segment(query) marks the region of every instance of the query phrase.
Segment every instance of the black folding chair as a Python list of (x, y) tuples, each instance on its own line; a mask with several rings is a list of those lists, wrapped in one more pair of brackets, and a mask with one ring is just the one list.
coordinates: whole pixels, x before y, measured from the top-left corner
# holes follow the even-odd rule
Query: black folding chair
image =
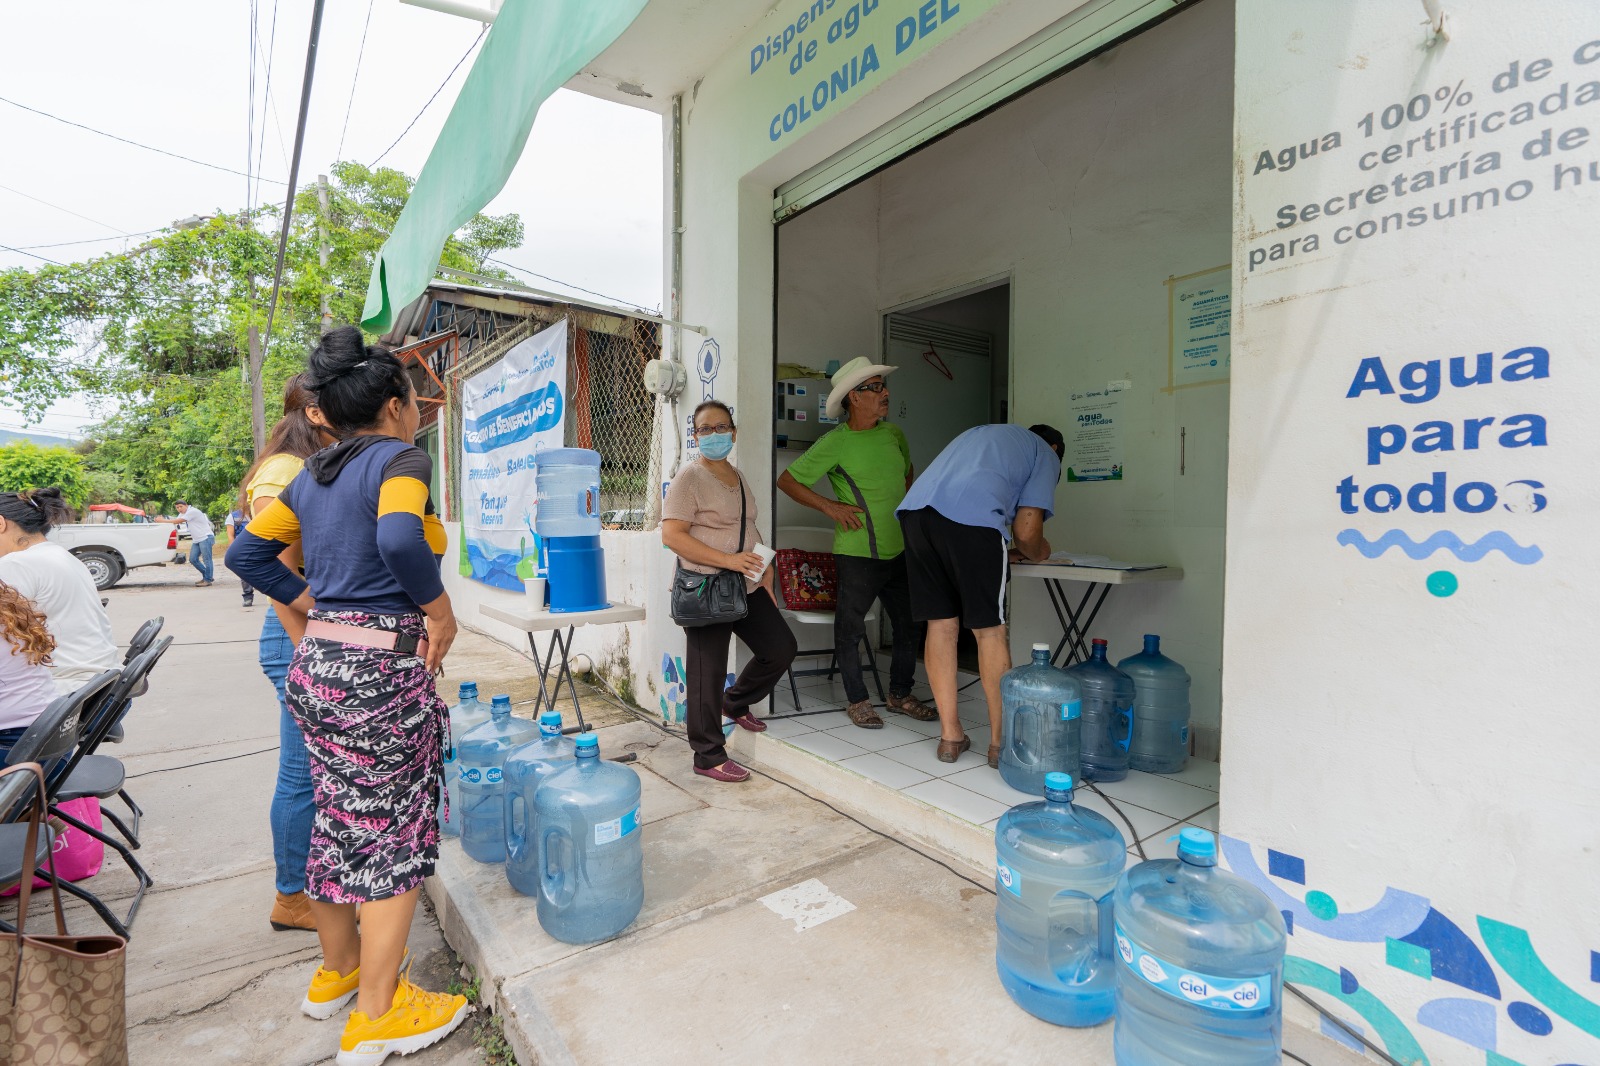
[[(23, 763), (0, 770), (0, 818), (0, 890), (19, 884), (24, 866), (28, 822), (23, 820), (31, 812), (33, 799), (37, 791), (37, 779), (32, 771), (38, 767), (37, 763)], [(35, 843), (35, 866), (44, 867), (54, 839), (53, 830), (47, 824), (44, 832)], [(16, 927), (0, 919), (0, 932), (15, 933)]]
[[(69, 759), (50, 774), (52, 805), (90, 797), (105, 800), (114, 795), (121, 798), (130, 811), (132, 826), (125, 825), (111, 809), (102, 807), (102, 815), (112, 823), (133, 848), (140, 847), (138, 832), (143, 811), (124, 788), (127, 773), (119, 759), (96, 753), (110, 727), (124, 716), (134, 694), (145, 689), (147, 676), (174, 640), (169, 636), (158, 642), (122, 670), (115, 684), (93, 704), (87, 707), (80, 721), (79, 743)], [(103, 842), (121, 852), (143, 884), (149, 878), (122, 846), (108, 837)], [(51, 813), (99, 838), (101, 834), (53, 808)]]
[(131, 640), (124, 658), (124, 665), (131, 663), (133, 659), (149, 648), (159, 633), (164, 623), (164, 616), (156, 616), (142, 624)]
[[(61, 697), (52, 702), (16, 743), (6, 761), (8, 767), (34, 761), (44, 766), (48, 775), (53, 766), (70, 756), (77, 744), (81, 717), (85, 708), (103, 697), (121, 675), (118, 671), (104, 671), (70, 695)], [(125, 938), (129, 935), (125, 923), (119, 920), (97, 896), (75, 884), (55, 878), (46, 867), (38, 871), (39, 876), (58, 885), (61, 890), (87, 903), (112, 930)], [(52, 798), (51, 791), (47, 789), (46, 802)], [(7, 861), (0, 864), (8, 869), (11, 863)]]
[[(143, 653), (152, 644), (164, 623), (164, 616), (156, 616), (142, 624), (131, 640), (124, 658), (124, 665), (130, 664), (134, 658)], [(107, 731), (104, 740), (109, 743), (121, 743), (126, 737), (120, 720), (115, 720)], [(139, 695), (143, 692), (134, 692), (133, 695)]]

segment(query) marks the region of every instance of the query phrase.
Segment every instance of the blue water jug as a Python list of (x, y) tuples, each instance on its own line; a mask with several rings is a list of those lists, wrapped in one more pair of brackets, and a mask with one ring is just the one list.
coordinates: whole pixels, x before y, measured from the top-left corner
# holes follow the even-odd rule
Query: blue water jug
[(1284, 921), (1268, 897), (1246, 881), (1216, 867), (1216, 842), (1212, 833), (1193, 827), (1181, 831), (1177, 858), (1141, 862), (1122, 875), (1114, 895), (1117, 962), (1114, 1055), (1118, 1066), (1276, 1066), (1280, 1062), (1282, 977), (1286, 938)]
[(535, 531), (541, 538), (596, 537), (600, 532), (600, 493), (601, 455), (596, 451), (579, 448), (546, 449), (538, 453), (536, 469), (536, 490)]
[(606, 596), (604, 553), (598, 536), (552, 537), (545, 540), (548, 575), (549, 611), (557, 613), (599, 610), (609, 606)]
[(492, 702), (490, 719), (466, 733), (457, 746), (462, 813), (462, 844), (467, 854), (479, 862), (500, 863), (506, 859), (504, 807), (504, 761), (509, 751), (537, 736), (537, 728), (533, 723), (512, 716), (509, 695), (495, 695)]
[(543, 781), (533, 798), (537, 845), (537, 867), (541, 875), (536, 907), (539, 924), (555, 939), (574, 944), (597, 942), (617, 935), (637, 918), (643, 903), (643, 867), (640, 819), (641, 784), (637, 774), (625, 766), (600, 760), (597, 739), (591, 732), (577, 736), (574, 764)]
[(1009, 670), (1001, 679), (1003, 733), (999, 769), (1004, 780), (1015, 789), (1033, 795), (1041, 794), (1047, 772), (1064, 772), (1079, 777), (1082, 702), (1079, 686), (1066, 672), (1050, 664), (1050, 646), (1040, 643), (1033, 644), (1032, 663)]
[(1035, 1016), (1060, 1026), (1095, 1026), (1111, 1018), (1114, 1001), (1112, 894), (1126, 861), (1126, 841), (1118, 829), (1100, 813), (1072, 806), (1073, 776), (1054, 772), (1045, 775), (1044, 800), (1015, 806), (998, 820), (995, 835), (997, 857), (996, 964), (1002, 985), (1017, 1004)]
[(461, 831), (462, 809), (459, 785), (459, 760), (455, 746), (472, 729), (490, 720), (490, 710), (479, 701), (476, 682), (462, 682), (458, 691), (458, 703), (448, 708), (448, 735), (443, 768), (448, 804), (447, 809), (445, 797), (441, 797), (438, 812), (441, 833), (447, 836), (459, 836)]
[(1190, 677), (1182, 666), (1159, 652), (1159, 636), (1147, 633), (1144, 637), (1144, 651), (1120, 660), (1116, 666), (1133, 680), (1135, 688), (1132, 728), (1128, 751), (1130, 768), (1153, 773), (1176, 773), (1184, 767), (1188, 752), (1190, 706), (1189, 701)]
[(1133, 680), (1126, 674), (1110, 664), (1107, 658), (1107, 641), (1095, 638), (1089, 659), (1068, 668), (1066, 672), (1078, 683), (1082, 694), (1081, 763), (1083, 778), (1087, 781), (1117, 781), (1126, 777), (1129, 767), (1129, 748), (1135, 688)]
[(575, 743), (562, 735), (562, 720), (559, 712), (547, 711), (540, 714), (538, 737), (512, 750), (506, 757), (504, 773), (505, 792), (504, 796), (507, 858), (506, 873), (511, 886), (525, 895), (537, 896), (540, 878), (537, 863), (536, 831), (533, 803), (538, 787), (544, 780), (571, 765), (575, 757)]

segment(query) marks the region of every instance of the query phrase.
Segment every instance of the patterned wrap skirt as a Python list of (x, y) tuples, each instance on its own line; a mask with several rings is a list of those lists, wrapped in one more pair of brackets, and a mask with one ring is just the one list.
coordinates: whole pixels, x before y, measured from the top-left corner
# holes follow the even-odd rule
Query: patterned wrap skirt
[[(307, 636), (297, 645), (286, 680), (287, 704), (305, 736), (315, 794), (315, 810), (307, 869), (307, 895), (315, 901), (341, 904), (376, 901), (397, 896), (421, 885), (435, 870), (439, 844), (437, 812), (447, 712), (421, 657)], [(423, 616), (312, 611), (313, 619), (423, 637), (425, 632)]]

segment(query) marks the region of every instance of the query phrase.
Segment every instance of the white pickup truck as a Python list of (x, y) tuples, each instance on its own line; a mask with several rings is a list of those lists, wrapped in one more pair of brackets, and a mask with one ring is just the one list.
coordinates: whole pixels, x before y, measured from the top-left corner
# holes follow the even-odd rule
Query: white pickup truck
[(68, 524), (52, 528), (47, 537), (67, 548), (86, 565), (98, 589), (103, 591), (115, 585), (130, 568), (163, 564), (171, 559), (177, 547), (178, 526), (148, 523), (108, 523), (103, 524)]

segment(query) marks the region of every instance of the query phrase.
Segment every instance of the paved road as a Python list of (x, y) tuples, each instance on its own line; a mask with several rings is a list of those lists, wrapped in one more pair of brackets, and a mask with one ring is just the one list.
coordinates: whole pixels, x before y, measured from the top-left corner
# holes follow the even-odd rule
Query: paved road
[[(130, 791), (146, 811), (139, 854), (156, 881), (135, 921), (128, 959), (128, 1017), (131, 1058), (135, 1065), (188, 1061), (293, 1066), (332, 1061), (342, 1021), (315, 1022), (299, 1014), (297, 1005), (319, 957), (313, 933), (271, 931), (267, 918), (274, 891), (267, 811), (276, 771), (278, 712), (274, 694), (257, 666), (256, 640), (265, 608), (242, 609), (237, 581), (219, 569), (216, 585), (198, 590), (190, 566), (137, 569), (106, 595), (117, 638), (125, 643), (143, 620), (162, 614), (174, 642), (127, 719), (127, 741), (106, 748), (127, 764)], [(442, 988), (455, 969), (431, 911), (420, 910), (412, 934), (415, 979), (426, 987)], [(486, 1061), (472, 1040), (470, 1022), (445, 1042), (403, 1060), (410, 1066), (466, 1066)], [(87, 885), (103, 897), (126, 900), (135, 883), (114, 853), (108, 853), (106, 865)], [(68, 915), (73, 931), (95, 931), (100, 923), (80, 904)]]

